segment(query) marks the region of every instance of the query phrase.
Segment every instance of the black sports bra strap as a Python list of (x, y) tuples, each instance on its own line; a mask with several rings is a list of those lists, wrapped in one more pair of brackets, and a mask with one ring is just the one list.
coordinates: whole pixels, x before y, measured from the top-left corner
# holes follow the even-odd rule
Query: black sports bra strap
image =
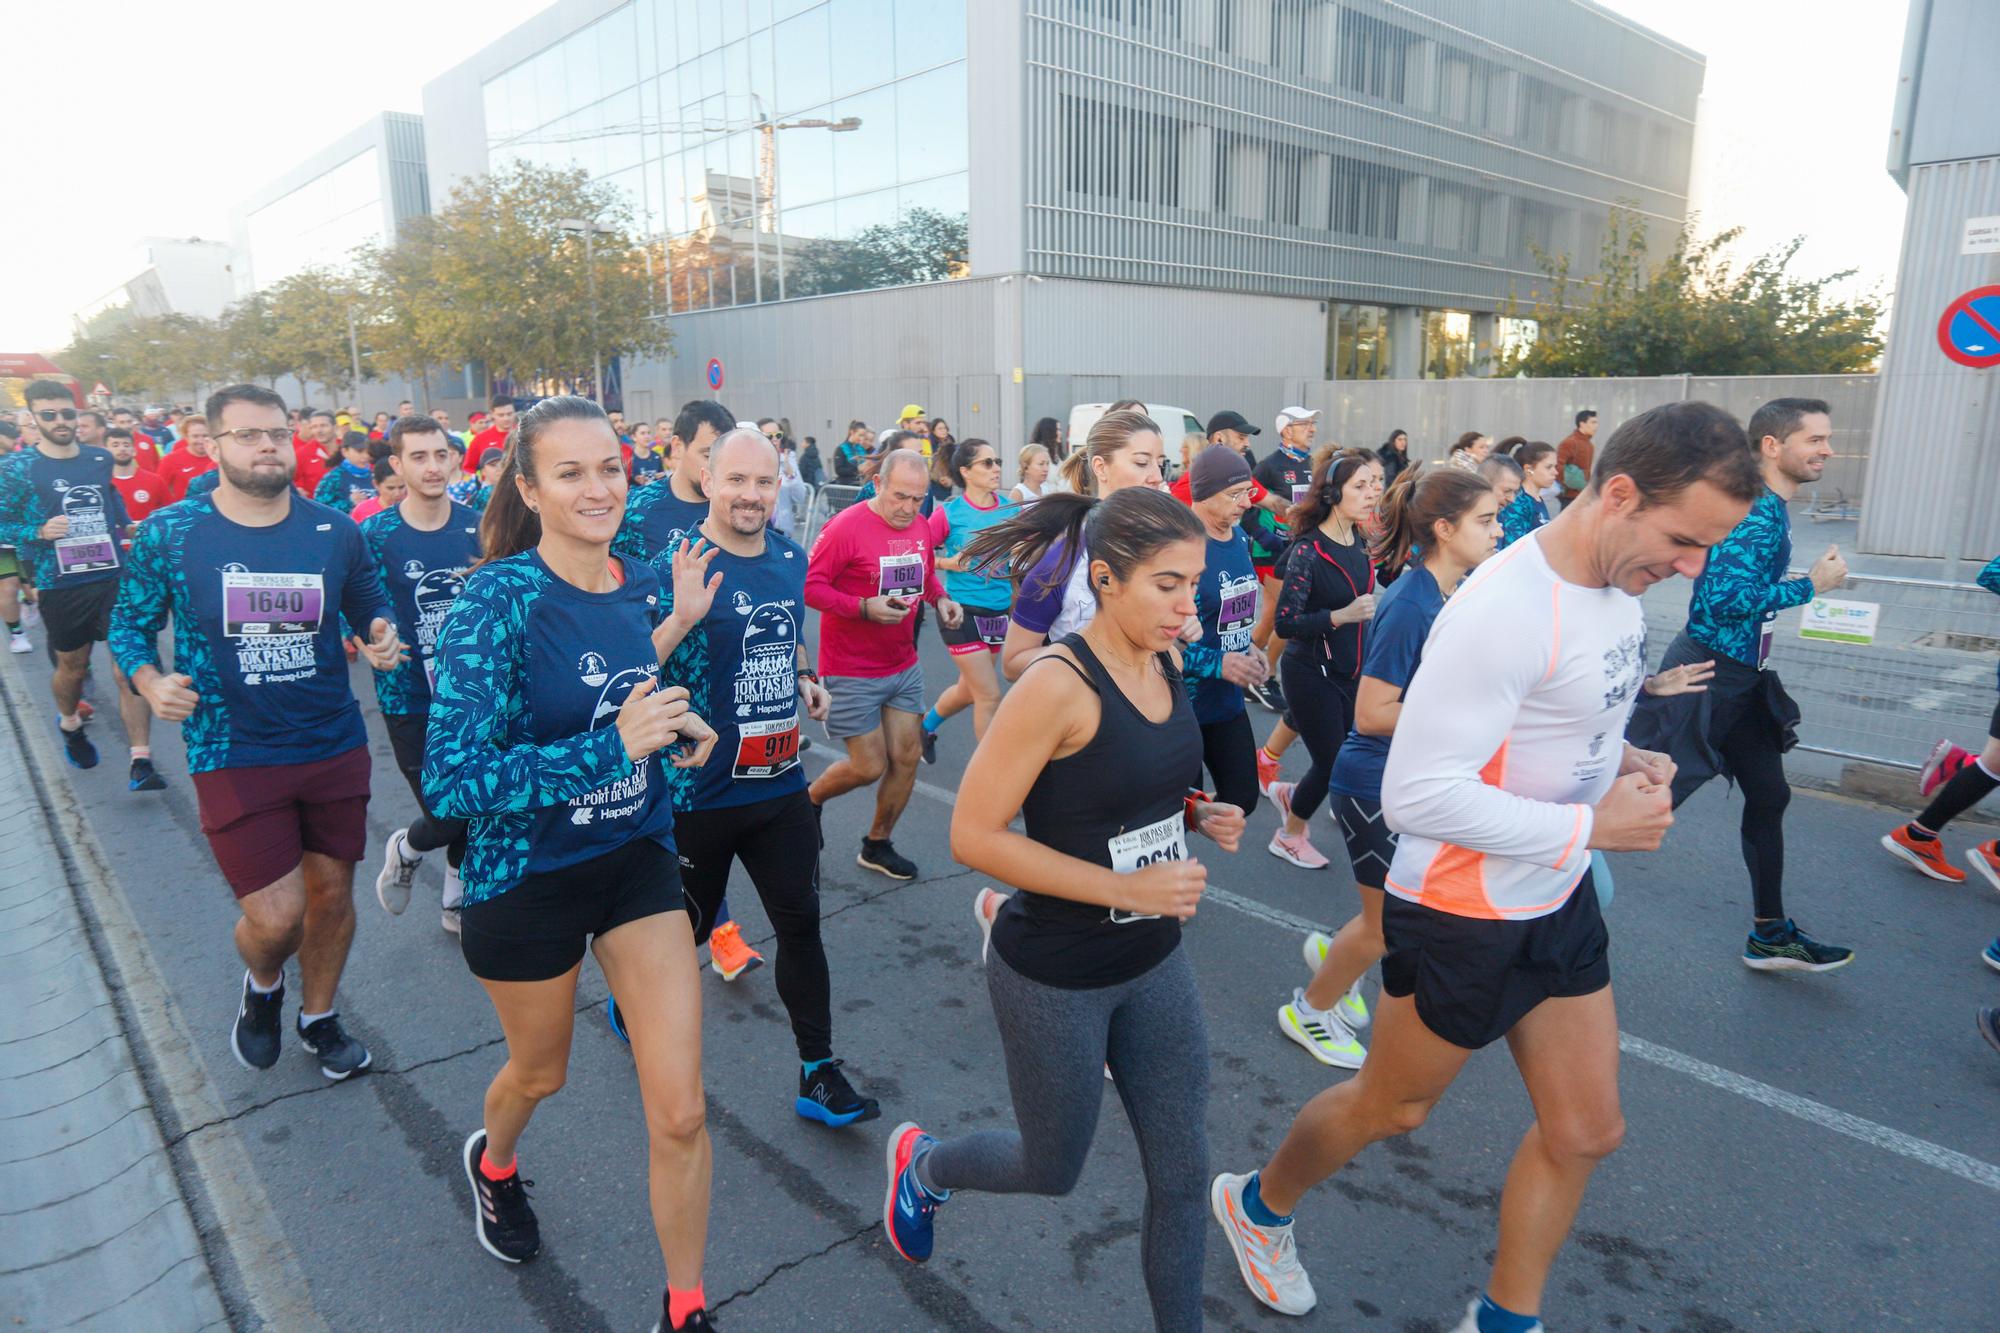
[(1084, 683), (1095, 692), (1101, 693), (1100, 687), (1090, 672), (1076, 662), (1057, 654), (1047, 654), (1034, 660), (1038, 662), (1047, 660), (1057, 662), (1075, 672)]

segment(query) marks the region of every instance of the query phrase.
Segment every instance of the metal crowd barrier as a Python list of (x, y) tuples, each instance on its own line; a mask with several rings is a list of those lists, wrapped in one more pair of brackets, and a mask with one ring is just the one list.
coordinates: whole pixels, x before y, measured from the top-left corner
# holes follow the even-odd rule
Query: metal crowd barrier
[(825, 483), (817, 489), (808, 508), (804, 531), (800, 543), (809, 552), (820, 529), (831, 516), (854, 503), (862, 487), (857, 485)]

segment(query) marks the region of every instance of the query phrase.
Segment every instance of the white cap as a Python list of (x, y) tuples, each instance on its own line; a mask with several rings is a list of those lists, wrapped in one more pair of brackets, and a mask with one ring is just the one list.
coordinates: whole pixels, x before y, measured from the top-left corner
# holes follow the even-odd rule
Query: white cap
[(1281, 432), (1288, 426), (1298, 422), (1316, 420), (1322, 413), (1318, 410), (1309, 410), (1301, 406), (1290, 406), (1281, 410), (1276, 419), (1276, 429)]

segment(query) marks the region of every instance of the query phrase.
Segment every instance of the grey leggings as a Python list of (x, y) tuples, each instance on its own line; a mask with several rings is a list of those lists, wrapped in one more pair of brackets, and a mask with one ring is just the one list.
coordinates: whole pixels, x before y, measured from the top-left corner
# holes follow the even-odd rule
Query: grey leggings
[(986, 967), (992, 1006), (999, 1027), (1019, 1132), (988, 1130), (937, 1143), (917, 1164), (917, 1176), (928, 1189), (1064, 1195), (1074, 1188), (1092, 1142), (1105, 1086), (1102, 1068), (1107, 1062), (1138, 1142), (1147, 1185), (1142, 1234), (1142, 1267), (1157, 1329), (1200, 1330), (1208, 1161), (1205, 1119), (1208, 1088), (1207, 1040), (1200, 996), (1184, 949), (1178, 947), (1163, 962), (1131, 982), (1095, 989), (1062, 989), (1026, 979), (992, 953)]

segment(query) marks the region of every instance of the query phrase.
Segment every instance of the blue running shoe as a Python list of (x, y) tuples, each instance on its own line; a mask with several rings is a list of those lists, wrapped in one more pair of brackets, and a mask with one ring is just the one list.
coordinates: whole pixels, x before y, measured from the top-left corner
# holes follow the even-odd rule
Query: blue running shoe
[(605, 1003), (607, 1020), (613, 1032), (623, 1041), (630, 1045), (630, 1038), (614, 997), (608, 996)]
[(810, 1071), (802, 1067), (799, 1093), (794, 1107), (800, 1116), (834, 1127), (842, 1127), (879, 1117), (879, 1104), (873, 1099), (862, 1097), (854, 1090), (840, 1070), (843, 1060), (826, 1060)]
[(1989, 966), (2000, 972), (2000, 937), (1997, 937), (1985, 947), (1981, 954), (1982, 960)]
[(932, 1194), (917, 1181), (913, 1167), (915, 1154), (936, 1141), (913, 1122), (903, 1122), (889, 1137), (887, 1148), (888, 1184), (884, 1209), (884, 1224), (889, 1240), (899, 1255), (912, 1262), (920, 1263), (929, 1260), (933, 1247), (933, 1215), (942, 1199)]
[(73, 767), (80, 769), (92, 769), (99, 763), (99, 753), (87, 736), (85, 727), (80, 726), (74, 732), (58, 728), (63, 742), (66, 761)]

